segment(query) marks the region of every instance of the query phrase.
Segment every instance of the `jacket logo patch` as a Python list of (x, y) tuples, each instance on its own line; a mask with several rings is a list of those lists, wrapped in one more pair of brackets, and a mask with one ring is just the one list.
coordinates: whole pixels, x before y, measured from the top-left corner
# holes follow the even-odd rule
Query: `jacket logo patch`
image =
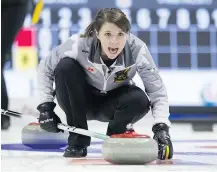
[(97, 70), (93, 67), (89, 66), (87, 66), (87, 70), (92, 73), (95, 73), (96, 71)]
[(123, 81), (127, 79), (128, 79), (128, 73), (130, 69), (131, 68), (128, 68), (126, 69), (115, 73), (116, 76), (114, 78), (114, 82), (118, 83)]

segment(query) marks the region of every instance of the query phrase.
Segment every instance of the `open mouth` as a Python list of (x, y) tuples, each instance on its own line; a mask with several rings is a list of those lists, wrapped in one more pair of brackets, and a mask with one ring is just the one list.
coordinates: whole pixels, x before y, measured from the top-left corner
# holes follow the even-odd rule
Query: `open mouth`
[(110, 53), (115, 54), (118, 52), (118, 48), (113, 48), (109, 47), (108, 49)]

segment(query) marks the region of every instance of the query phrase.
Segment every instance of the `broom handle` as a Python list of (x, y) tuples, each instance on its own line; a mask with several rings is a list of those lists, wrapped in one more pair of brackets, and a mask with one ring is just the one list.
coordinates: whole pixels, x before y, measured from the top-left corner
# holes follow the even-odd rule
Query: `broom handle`
[[(108, 136), (103, 134), (98, 133), (83, 129), (74, 127), (73, 126), (69, 126), (65, 124), (61, 123), (60, 122), (57, 126), (58, 128), (62, 130), (71, 132), (83, 135), (92, 137), (100, 139), (105, 140), (111, 137)], [(1, 109), (1, 114), (4, 115), (20, 118), (23, 116), (21, 113), (9, 110), (5, 110)]]
[(60, 123), (58, 124), (58, 128), (62, 130), (71, 132), (83, 135), (92, 137), (100, 139), (105, 140), (111, 137), (108, 136), (103, 134), (98, 133), (83, 129), (74, 127), (72, 126), (70, 126)]

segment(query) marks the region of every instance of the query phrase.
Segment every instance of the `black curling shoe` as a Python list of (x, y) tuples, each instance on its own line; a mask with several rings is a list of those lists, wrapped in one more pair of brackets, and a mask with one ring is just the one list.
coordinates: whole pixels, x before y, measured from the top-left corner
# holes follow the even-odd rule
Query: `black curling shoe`
[(9, 121), (11, 121), (9, 116), (3, 115), (1, 117), (1, 130), (8, 130), (10, 126), (11, 122)]
[(86, 157), (87, 155), (87, 148), (76, 147), (68, 146), (65, 150), (64, 154), (62, 155), (65, 157), (78, 158), (82, 157)]

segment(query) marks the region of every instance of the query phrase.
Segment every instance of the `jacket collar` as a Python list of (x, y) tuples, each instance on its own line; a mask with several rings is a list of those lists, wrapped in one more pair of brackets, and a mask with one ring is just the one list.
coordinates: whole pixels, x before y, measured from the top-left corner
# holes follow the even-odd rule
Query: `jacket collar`
[[(115, 65), (113, 66), (123, 66), (127, 67), (132, 65), (135, 64), (134, 58), (133, 58), (130, 46), (128, 42), (129, 41), (127, 41), (123, 50), (123, 54), (122, 52), (117, 59)], [(100, 48), (100, 41), (96, 38), (94, 38), (92, 43), (91, 46), (89, 57), (88, 57), (91, 62), (93, 63), (102, 64), (100, 58), (101, 51)]]

